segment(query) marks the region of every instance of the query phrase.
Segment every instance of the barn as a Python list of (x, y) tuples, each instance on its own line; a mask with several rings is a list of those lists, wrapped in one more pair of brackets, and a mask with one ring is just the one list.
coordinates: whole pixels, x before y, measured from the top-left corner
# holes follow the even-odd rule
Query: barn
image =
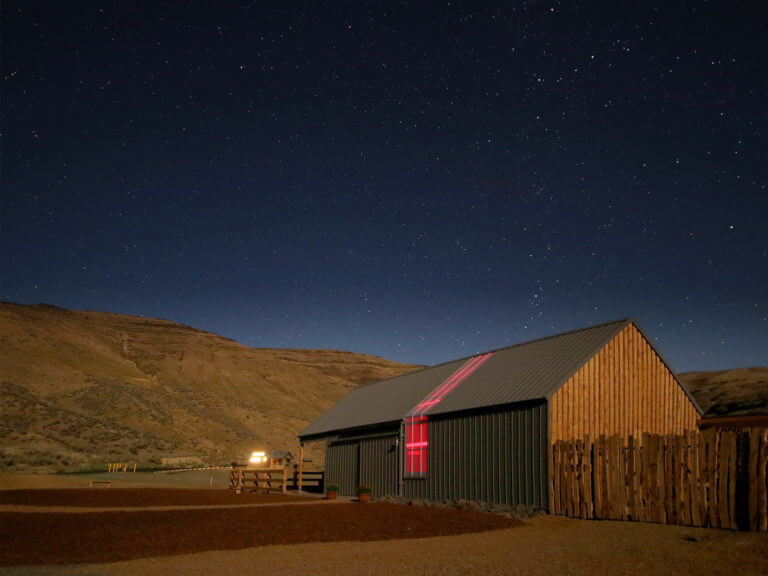
[(325, 481), (339, 486), (341, 494), (354, 495), (357, 485), (368, 484), (376, 497), (391, 495), (428, 500), (464, 499), (547, 508), (548, 451), (555, 440), (600, 435), (678, 434), (696, 429), (701, 409), (633, 319), (624, 319), (536, 340), (439, 365), (355, 388), (299, 434), (300, 443), (323, 442), (326, 450)]

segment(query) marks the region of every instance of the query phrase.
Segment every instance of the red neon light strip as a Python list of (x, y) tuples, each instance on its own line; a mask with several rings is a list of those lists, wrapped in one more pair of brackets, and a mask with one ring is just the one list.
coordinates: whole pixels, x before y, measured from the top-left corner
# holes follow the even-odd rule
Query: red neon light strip
[[(476, 370), (480, 365), (486, 361), (491, 354), (484, 355), (473, 358), (469, 361), (431, 393), (428, 397), (417, 406), (417, 408), (438, 403), (451, 391)], [(420, 413), (426, 412), (419, 409)]]
[(440, 402), (440, 399), (435, 399), (433, 400), (427, 401), (421, 402), (421, 403), (417, 405), (417, 408), (435, 404)]
[(452, 391), (464, 380), (492, 356), (491, 352), (469, 360), (434, 390), (421, 402), (412, 409), (406, 417), (406, 473), (420, 476), (428, 474), (428, 425), (426, 413), (435, 405), (441, 402), (444, 397)]
[(424, 416), (434, 405), (439, 403), (446, 395), (455, 389), (458, 385), (475, 371), (492, 356), (493, 352), (472, 358), (447, 379), (439, 386), (424, 400), (411, 410), (408, 416)]
[(460, 370), (455, 373), (434, 390), (424, 401), (417, 405), (417, 408), (438, 403), (439, 403), (443, 396), (464, 379), (468, 374), (466, 370), (470, 365), (465, 365)]
[(427, 448), (428, 444), (427, 435), (427, 418), (424, 416), (415, 416), (406, 418), (406, 474), (423, 475), (427, 473)]

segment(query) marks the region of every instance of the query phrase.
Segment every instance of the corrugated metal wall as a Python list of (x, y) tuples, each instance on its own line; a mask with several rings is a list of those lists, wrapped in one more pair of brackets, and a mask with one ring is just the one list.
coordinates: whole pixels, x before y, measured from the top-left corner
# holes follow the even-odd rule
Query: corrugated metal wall
[(339, 493), (343, 495), (354, 495), (359, 482), (359, 443), (344, 443), (328, 444), (326, 455), (325, 476), (325, 482), (326, 486), (336, 484), (339, 488)]
[(429, 422), (429, 473), (425, 479), (405, 479), (404, 497), (433, 500), (454, 499), (467, 499), (514, 505), (524, 504), (539, 508), (547, 508), (547, 404), (543, 402), (536, 404), (502, 409), (497, 411), (431, 418)]
[(398, 467), (399, 451), (395, 443), (397, 436), (360, 441), (360, 483), (371, 486), (374, 497), (397, 494), (398, 484)]
[[(547, 436), (548, 410), (545, 402), (457, 415), (434, 416), (429, 421), (429, 473), (425, 479), (404, 479), (403, 497), (428, 500), (464, 499), (516, 505), (524, 504), (539, 508), (547, 508)], [(354, 495), (359, 483), (372, 486), (374, 497), (398, 494), (398, 482), (403, 469), (399, 464), (402, 453), (402, 437), (399, 448), (395, 446), (396, 436), (375, 435), (369, 439), (361, 436), (348, 440), (336, 436), (327, 438), (326, 467), (326, 484), (337, 484), (342, 495)]]
[(329, 440), (327, 445), (325, 474), (326, 484), (335, 484), (339, 486), (339, 493), (342, 495), (355, 496), (357, 485), (364, 484), (371, 486), (374, 497), (397, 494), (398, 482), (398, 468), (399, 452), (395, 443), (397, 435), (358, 439), (350, 441), (339, 439)]

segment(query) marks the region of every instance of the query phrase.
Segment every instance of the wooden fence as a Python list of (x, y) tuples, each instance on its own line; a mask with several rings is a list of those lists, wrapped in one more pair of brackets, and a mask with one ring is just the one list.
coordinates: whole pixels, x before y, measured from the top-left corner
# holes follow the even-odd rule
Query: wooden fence
[(556, 442), (552, 447), (550, 458), (549, 496), (551, 513), (574, 517), (628, 520), (732, 529), (768, 530), (768, 428), (755, 428), (740, 432), (710, 430), (679, 436), (644, 435), (640, 438), (601, 437), (593, 441), (588, 438)]
[(230, 474), (230, 487), (237, 495), (243, 491), (262, 492), (279, 492), (286, 495), (287, 481), (287, 473), (284, 468), (274, 469), (255, 469), (233, 468)]
[[(320, 470), (302, 470), (302, 491), (308, 492), (323, 493), (324, 489), (324, 471)], [(299, 484), (299, 471), (294, 471), (288, 478), (287, 488), (290, 490), (298, 490)]]

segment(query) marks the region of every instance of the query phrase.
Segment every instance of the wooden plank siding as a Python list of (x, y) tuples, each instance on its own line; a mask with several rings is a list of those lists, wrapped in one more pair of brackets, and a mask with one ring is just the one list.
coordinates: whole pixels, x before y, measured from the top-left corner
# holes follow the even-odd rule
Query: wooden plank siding
[(594, 438), (601, 436), (640, 437), (644, 434), (677, 435), (696, 430), (699, 414), (672, 374), (634, 324), (629, 324), (566, 382), (550, 399), (550, 418), (551, 442), (587, 436)]

